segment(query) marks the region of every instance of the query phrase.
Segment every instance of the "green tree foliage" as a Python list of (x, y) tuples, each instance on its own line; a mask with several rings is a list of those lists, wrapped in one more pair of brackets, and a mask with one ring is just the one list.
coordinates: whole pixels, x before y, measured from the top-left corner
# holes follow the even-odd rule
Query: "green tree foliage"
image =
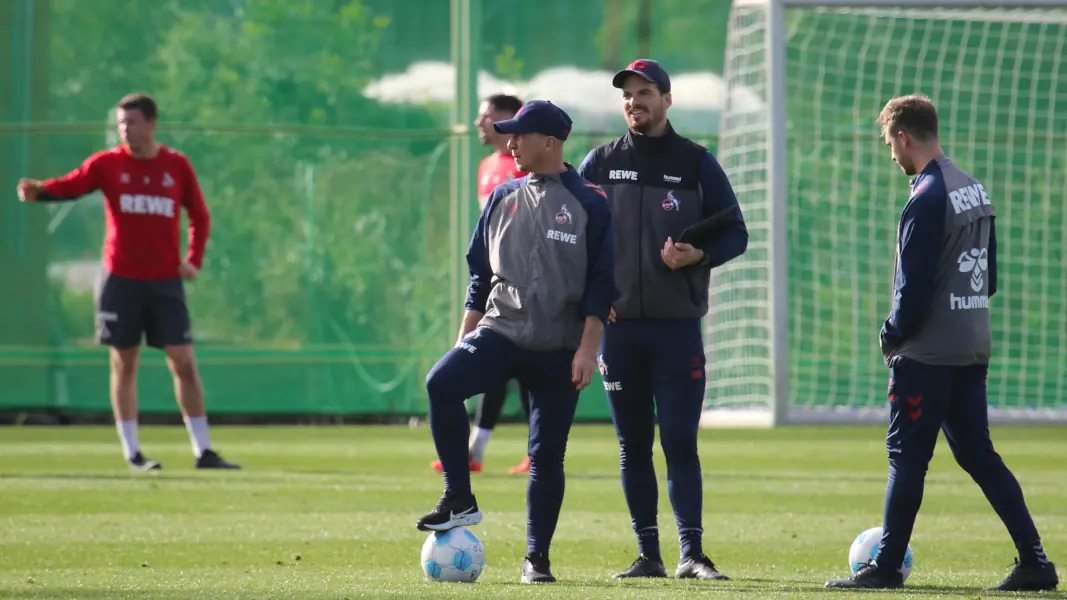
[[(601, 68), (610, 70), (621, 68), (639, 56), (642, 48), (647, 47), (649, 56), (660, 61), (670, 72), (675, 74), (698, 71), (721, 73), (726, 49), (726, 35), (731, 3), (727, 0), (653, 0), (646, 27), (642, 28), (640, 9), (641, 3), (636, 0), (602, 0), (602, 16), (594, 37), (600, 50)], [(648, 32), (647, 40), (642, 40), (639, 33), (643, 30)]]

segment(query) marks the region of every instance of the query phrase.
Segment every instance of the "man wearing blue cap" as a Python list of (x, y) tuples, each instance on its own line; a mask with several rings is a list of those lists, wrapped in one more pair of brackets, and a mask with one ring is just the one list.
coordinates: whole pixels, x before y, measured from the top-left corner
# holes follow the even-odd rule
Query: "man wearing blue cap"
[(458, 343), (430, 370), (427, 379), (431, 431), (444, 475), (445, 491), (435, 509), (418, 521), (418, 529), (439, 531), (478, 524), (483, 518), (471, 489), (467, 450), (468, 422), (463, 400), (516, 378), (529, 389), (530, 399), (527, 552), (522, 568), (523, 583), (553, 582), (548, 553), (564, 496), (564, 453), (580, 390), (590, 383), (605, 322), (617, 293), (614, 280), (614, 233), (606, 195), (562, 159), (562, 145), (571, 131), (571, 120), (564, 111), (547, 101), (530, 101), (510, 120), (495, 122), (494, 130), (509, 137), (507, 146), (520, 169), (530, 175), (497, 186), (488, 198), (466, 253), (471, 275)]
[(657, 520), (658, 490), (652, 456), (656, 417), (667, 468), (668, 492), (679, 531), (681, 553), (676, 578), (727, 579), (702, 550), (702, 473), (696, 446), (705, 387), (705, 356), (700, 321), (707, 311), (710, 270), (742, 254), (747, 249), (748, 233), (726, 174), (708, 150), (675, 132), (665, 115), (672, 102), (670, 77), (655, 60), (637, 59), (614, 76), (613, 86), (622, 90), (624, 118), (629, 128), (626, 134), (592, 150), (578, 169), (580, 175), (601, 186), (609, 196), (617, 237), (616, 276), (620, 292), (603, 339), (599, 362), (620, 446), (621, 480), (638, 543), (639, 558), (616, 578), (667, 576), (659, 545)]

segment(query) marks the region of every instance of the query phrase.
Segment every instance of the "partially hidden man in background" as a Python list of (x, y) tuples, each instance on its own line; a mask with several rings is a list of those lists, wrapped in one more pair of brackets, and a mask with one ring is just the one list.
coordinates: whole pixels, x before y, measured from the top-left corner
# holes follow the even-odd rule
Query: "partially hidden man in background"
[[(526, 176), (526, 172), (519, 169), (508, 147), (509, 136), (497, 133), (492, 125), (496, 122), (513, 118), (522, 106), (522, 101), (513, 95), (497, 94), (488, 97), (482, 103), (474, 123), (480, 142), (493, 148), (493, 153), (482, 160), (479, 166), (477, 182), (479, 209), (483, 210), (492, 191), (499, 185)], [(507, 398), (507, 381), (478, 396), (474, 424), (468, 446), (470, 471), (482, 472), (485, 451), (492, 433), (500, 418)], [(523, 382), (517, 382), (519, 400), (527, 421), (529, 421), (529, 394)], [(512, 474), (529, 472), (529, 455), (518, 464), (509, 469)], [(440, 458), (431, 462), (431, 467), (439, 473), (443, 470)]]
[(574, 168), (563, 161), (562, 147), (571, 130), (571, 120), (562, 109), (547, 101), (530, 101), (511, 119), (495, 123), (496, 132), (509, 136), (508, 145), (519, 167), (530, 175), (495, 187), (477, 224), (467, 255), (471, 275), (463, 320), (456, 345), (428, 372), (429, 420), (437, 453), (443, 464), (445, 491), (436, 507), (417, 522), (418, 529), (439, 531), (480, 523), (483, 517), (472, 491), (466, 444), (469, 428), (463, 400), (517, 377), (531, 393), (528, 450), (530, 465), (527, 494), (527, 551), (521, 570), (523, 583), (544, 583), (556, 581), (550, 569), (549, 551), (564, 496), (564, 454), (580, 391), (590, 383), (595, 368), (596, 353), (615, 293), (612, 219), (604, 192), (578, 175)]
[(906, 175), (914, 177), (898, 226), (892, 309), (879, 335), (885, 363), (890, 369), (889, 386), (890, 420), (886, 438), (889, 472), (884, 511), (883, 534), (874, 560), (847, 578), (827, 581), (830, 588), (898, 588), (904, 586), (901, 569), (924, 493), (924, 480), (941, 430), (960, 466), (974, 479), (1006, 527), (1020, 555), (1014, 569), (995, 589), (1007, 591), (1053, 590), (1059, 582), (1054, 566), (1047, 558), (1018, 481), (995, 450), (988, 429), (987, 377), (992, 348), (989, 300), (997, 291), (997, 244), (994, 206), (980, 183), (945, 156), (939, 142), (938, 119), (934, 105), (926, 96), (904, 96), (888, 101), (877, 120), (892, 157)]
[[(668, 492), (679, 531), (681, 554), (675, 577), (711, 580), (727, 579), (704, 553), (702, 545), (702, 477), (697, 441), (705, 389), (705, 355), (700, 319), (707, 313), (710, 270), (746, 252), (748, 233), (731, 185), (714, 156), (703, 147), (677, 134), (666, 117), (672, 102), (670, 77), (655, 60), (639, 59), (614, 75), (613, 86), (622, 90), (622, 110), (629, 130), (623, 135), (592, 150), (579, 167), (579, 174), (604, 188), (610, 199), (616, 234), (616, 276), (621, 294), (613, 309), (613, 322), (606, 328), (600, 355), (600, 366), (619, 442), (622, 485), (638, 543), (639, 558), (616, 578), (667, 576), (660, 549), (657, 524), (658, 490), (652, 456), (656, 416), (667, 467)], [(723, 223), (711, 234), (680, 242), (686, 229), (720, 217)]]
[[(210, 230), (210, 216), (191, 163), (183, 154), (156, 141), (154, 135), (158, 111), (155, 101), (145, 94), (131, 94), (121, 99), (115, 108), (122, 145), (92, 155), (73, 171), (61, 177), (42, 181), (22, 178), (17, 186), (20, 199), (25, 202), (49, 202), (75, 200), (99, 189), (103, 194), (106, 219), (102, 278), (97, 291), (97, 336), (99, 343), (110, 346), (110, 386), (112, 407), (125, 458), (132, 469), (147, 471), (161, 468), (161, 464), (143, 455), (138, 440), (138, 407), (136, 380), (142, 338), (151, 347), (163, 350), (174, 379), (176, 396), (191, 439), (197, 469), (238, 469), (211, 449), (203, 392), (192, 348), (193, 336), (182, 280), (193, 280), (201, 267)], [(189, 216), (189, 248), (184, 261), (180, 256), (180, 220), (183, 207)]]

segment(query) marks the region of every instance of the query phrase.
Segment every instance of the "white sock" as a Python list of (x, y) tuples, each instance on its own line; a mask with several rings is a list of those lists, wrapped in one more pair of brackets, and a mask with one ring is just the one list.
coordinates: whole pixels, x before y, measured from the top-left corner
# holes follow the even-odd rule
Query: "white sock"
[(208, 424), (206, 416), (185, 418), (185, 422), (190, 435), (190, 438), (194, 454), (198, 459), (206, 449), (210, 449), (210, 441), (208, 431)]
[(483, 462), (484, 452), (493, 430), (475, 427), (472, 436), (469, 449), (470, 459), (473, 462), (479, 463)]
[(128, 420), (126, 421), (116, 421), (116, 427), (118, 431), (124, 457), (128, 460), (137, 454), (140, 450), (138, 439), (138, 424), (137, 420)]

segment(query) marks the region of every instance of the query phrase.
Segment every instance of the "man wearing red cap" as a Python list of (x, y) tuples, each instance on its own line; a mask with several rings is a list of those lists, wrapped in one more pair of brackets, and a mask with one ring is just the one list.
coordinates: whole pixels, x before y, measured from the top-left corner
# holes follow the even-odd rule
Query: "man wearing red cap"
[[(622, 91), (622, 109), (629, 130), (624, 135), (592, 150), (580, 166), (579, 174), (603, 188), (610, 198), (616, 233), (616, 278), (621, 296), (613, 305), (613, 322), (606, 328), (598, 359), (620, 445), (621, 474), (624, 493), (638, 540), (639, 558), (616, 578), (667, 576), (660, 552), (657, 521), (658, 491), (652, 456), (656, 417), (667, 468), (668, 491), (679, 531), (681, 555), (675, 575), (679, 578), (726, 579), (702, 549), (702, 475), (697, 449), (697, 436), (705, 389), (704, 350), (700, 321), (708, 309), (710, 270), (742, 254), (747, 249), (747, 230), (728, 179), (711, 152), (675, 132), (665, 114), (673, 101), (669, 74), (653, 59), (638, 59), (616, 74), (612, 85)], [(683, 231), (715, 216), (728, 215), (714, 235), (686, 244), (678, 240)]]

